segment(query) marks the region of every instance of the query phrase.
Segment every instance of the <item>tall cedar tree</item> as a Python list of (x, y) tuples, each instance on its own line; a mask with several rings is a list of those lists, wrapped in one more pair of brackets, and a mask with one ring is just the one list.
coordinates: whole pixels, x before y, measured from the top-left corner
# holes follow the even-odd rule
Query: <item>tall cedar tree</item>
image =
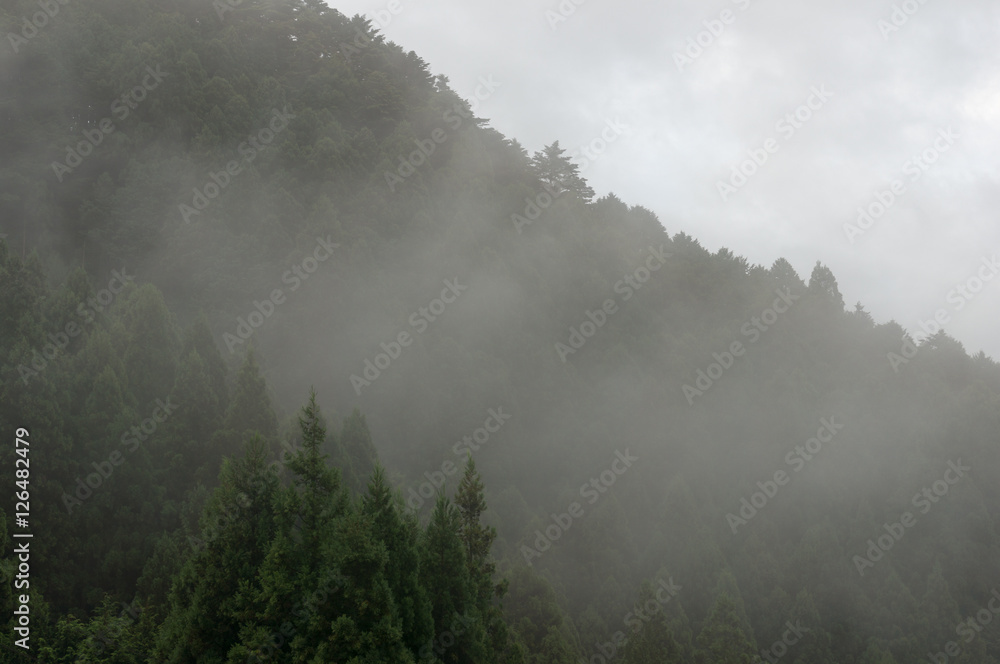
[(254, 620), (243, 625), (239, 653), (262, 658), (274, 655), (274, 645), (269, 642), (285, 623), (290, 625), (285, 634), (294, 644), (281, 648), (282, 658), (294, 650), (308, 649), (308, 644), (317, 641), (310, 638), (309, 626), (315, 614), (326, 613), (308, 602), (315, 592), (323, 599), (321, 604), (328, 604), (340, 590), (341, 581), (332, 546), (338, 539), (339, 524), (349, 509), (348, 499), (341, 485), (338, 471), (328, 466), (321, 451), (327, 437), (325, 424), (316, 401), (315, 391), (311, 389), (308, 403), (302, 408), (298, 418), (301, 446), (287, 462), (287, 468), (294, 476), (290, 485), (281, 490), (276, 505), (276, 532), (260, 570), (261, 587), (256, 604), (246, 609), (260, 609)]
[(402, 512), (402, 499), (394, 494), (386, 479), (384, 468), (377, 463), (368, 484), (367, 494), (363, 496), (361, 512), (372, 528), (375, 538), (385, 545), (389, 557), (386, 574), (401, 620), (404, 642), (416, 659), (419, 655), (419, 650), (432, 637), (434, 628), (430, 602), (424, 588), (419, 583), (419, 528), (414, 515)]
[(723, 594), (718, 597), (697, 639), (697, 644), (703, 664), (755, 664), (759, 661), (753, 644), (744, 633), (737, 605), (728, 595)]
[(481, 524), (481, 518), (487, 507), (484, 495), (484, 487), (471, 455), (468, 459), (463, 477), (455, 495), (455, 503), (459, 511), (461, 522), (460, 536), (465, 552), (473, 599), (482, 618), (487, 632), (491, 648), (500, 661), (516, 661), (518, 657), (500, 607), (493, 600), (501, 600), (506, 594), (509, 583), (505, 580), (494, 584), (496, 565), (491, 556), (491, 549), (496, 536), (496, 528)]
[(646, 581), (641, 589), (638, 604), (642, 611), (636, 611), (636, 615), (641, 615), (648, 619), (630, 625), (632, 631), (628, 636), (622, 664), (681, 664), (684, 660), (681, 648), (671, 633), (663, 607), (655, 598), (652, 587)]
[(220, 475), (220, 485), (215, 491), (202, 517), (200, 536), (188, 538), (195, 551), (175, 580), (170, 599), (170, 611), (159, 634), (153, 660), (172, 663), (224, 661), (230, 648), (239, 641), (241, 627), (248, 613), (247, 600), (259, 592), (258, 572), (275, 534), (275, 503), (278, 491), (277, 477), (267, 469), (266, 444), (255, 435), (248, 444), (243, 458), (224, 462)]
[(446, 662), (485, 662), (488, 652), (482, 618), (476, 604), (464, 545), (461, 539), (462, 518), (458, 510), (446, 496), (439, 494), (425, 532), (421, 549), (421, 582), (430, 595), (434, 628), (434, 639), (421, 647), (420, 657), (435, 655)]
[(586, 202), (590, 202), (596, 194), (579, 173), (579, 167), (570, 161), (569, 157), (564, 156), (565, 149), (559, 147), (559, 140), (535, 153), (531, 161), (532, 169), (541, 182), (558, 194), (569, 192), (574, 194)]

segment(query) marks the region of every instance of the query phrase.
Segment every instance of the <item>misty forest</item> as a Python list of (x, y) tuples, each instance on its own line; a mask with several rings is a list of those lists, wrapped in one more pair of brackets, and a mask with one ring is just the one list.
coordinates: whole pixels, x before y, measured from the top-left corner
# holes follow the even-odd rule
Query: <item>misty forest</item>
[(0, 14), (0, 465), (3, 469), (0, 662), (663, 664), (888, 664), (1000, 662), (1000, 365), (938, 329), (915, 335), (843, 298), (834, 272), (821, 262), (801, 276), (778, 254), (770, 266), (753, 264), (728, 248), (708, 252), (683, 226), (610, 193), (598, 196), (556, 135), (538, 152), (497, 131), (416, 53), (391, 42), (364, 16), (349, 17), (319, 0), (9, 0)]

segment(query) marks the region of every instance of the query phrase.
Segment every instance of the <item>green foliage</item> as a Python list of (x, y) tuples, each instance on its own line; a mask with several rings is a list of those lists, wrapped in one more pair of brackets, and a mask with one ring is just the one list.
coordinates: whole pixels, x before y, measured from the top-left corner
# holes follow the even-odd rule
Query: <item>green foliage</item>
[[(834, 273), (817, 262), (806, 285), (785, 258), (765, 270), (726, 248), (711, 253), (683, 231), (668, 235), (653, 212), (592, 189), (557, 141), (534, 154), (493, 129), (415, 54), (387, 41), (363, 16), (347, 17), (319, 0), (163, 1), (97, 0), (69, 4), (14, 57), (5, 54), (0, 105), (0, 326), (0, 430), (31, 429), (33, 614), (40, 660), (245, 662), (256, 655), (294, 662), (571, 662), (629, 630), (623, 661), (749, 662), (796, 620), (810, 630), (782, 662), (917, 662), (956, 638), (956, 626), (981, 610), (1000, 575), (997, 509), (1000, 366), (939, 332), (892, 365), (908, 338), (896, 322), (879, 324), (860, 304), (847, 313)], [(455, 276), (470, 289), (360, 395), (346, 379), (393, 332)], [(850, 562), (959, 456), (976, 468), (863, 578)], [(832, 414), (846, 427), (735, 534), (725, 520)], [(51, 166), (157, 65), (169, 74), (73, 172), (57, 177)], [(177, 208), (239, 154), (239, 146), (285, 109), (295, 117), (187, 224)], [(684, 596), (633, 632), (623, 624), (647, 579), (680, 578)], [(469, 458), (452, 498), (442, 493), (428, 512), (407, 511), (396, 493), (455, 470), (462, 455)], [(610, 297), (619, 308), (565, 363), (552, 346)], [(747, 352), (691, 405), (681, 390), (736, 340)], [(575, 503), (584, 511), (526, 571), (518, 545), (532, 543)], [(391, 191), (385, 177), (437, 129), (448, 132), (433, 155)], [(580, 491), (628, 446), (641, 458), (591, 503)], [(327, 426), (312, 392), (293, 433), (278, 429), (310, 381), (346, 417)], [(280, 286), (288, 300), (237, 343), (234, 323)], [(785, 290), (799, 299), (754, 341), (743, 330)], [(341, 246), (307, 278), (284, 276), (316, 247), (317, 236)], [(963, 646), (958, 662), (1000, 661), (998, 643), (985, 632)], [(38, 2), (15, 0), (0, 10), (2, 34), (17, 33)], [(653, 251), (664, 252), (663, 264), (625, 299), (623, 288)], [(500, 402), (514, 417), (482, 441), (481, 414)], [(11, 652), (13, 589), (4, 584), (1, 647)], [(524, 227), (512, 223), (546, 188), (559, 195)], [(115, 294), (107, 290), (111, 273), (122, 268), (136, 281)], [(158, 419), (156, 400), (169, 397), (178, 409)], [(13, 469), (16, 452), (5, 443), (0, 465)], [(120, 615), (121, 602), (143, 608), (138, 619)], [(0, 553), (0, 569), (8, 581), (15, 561)]]
[(579, 166), (572, 163), (568, 157), (564, 156), (565, 150), (559, 146), (559, 142), (555, 141), (538, 152), (532, 157), (531, 164), (533, 171), (540, 181), (557, 194), (565, 192), (573, 193), (585, 202), (590, 202), (595, 195), (593, 191), (579, 173)]
[(728, 595), (723, 594), (718, 597), (697, 639), (697, 644), (703, 654), (703, 661), (715, 664), (753, 664), (759, 661), (755, 646), (744, 632), (737, 605)]

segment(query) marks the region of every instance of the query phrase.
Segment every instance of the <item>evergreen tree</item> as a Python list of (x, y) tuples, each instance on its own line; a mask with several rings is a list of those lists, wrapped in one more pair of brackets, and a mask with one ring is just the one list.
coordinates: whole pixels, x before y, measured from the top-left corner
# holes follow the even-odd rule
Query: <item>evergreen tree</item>
[(138, 402), (140, 409), (149, 408), (156, 400), (165, 398), (174, 384), (178, 343), (173, 318), (159, 290), (149, 283), (138, 287), (128, 285), (119, 297), (121, 304), (116, 303), (116, 308), (120, 310), (127, 340), (124, 361), (130, 387)]
[[(462, 515), (444, 494), (439, 494), (423, 538), (420, 563), (421, 583), (428, 594), (432, 608), (434, 638), (422, 646), (419, 654), (421, 658), (435, 652), (442, 661), (467, 662), (485, 661), (488, 651), (484, 626), (475, 601), (475, 594), (469, 574), (465, 549), (460, 536)], [(454, 642), (449, 647), (444, 644)]]
[(758, 664), (760, 660), (756, 654), (756, 647), (746, 635), (741, 625), (741, 621), (736, 603), (728, 596), (723, 594), (717, 598), (702, 629), (697, 638), (696, 644), (699, 649), (700, 660), (706, 664)]
[(230, 648), (238, 643), (244, 615), (248, 615), (247, 602), (260, 592), (258, 572), (275, 534), (275, 505), (278, 488), (275, 476), (267, 470), (266, 446), (258, 436), (248, 443), (243, 459), (225, 461), (220, 474), (220, 485), (215, 491), (202, 517), (199, 535), (187, 537), (193, 552), (176, 579), (171, 592), (169, 613), (158, 635), (153, 659), (164, 662), (224, 661)]
[(418, 547), (419, 529), (414, 516), (402, 513), (402, 499), (393, 494), (386, 481), (384, 468), (378, 463), (369, 481), (367, 494), (363, 497), (361, 513), (372, 526), (373, 536), (385, 545), (389, 559), (386, 570), (387, 580), (400, 615), (404, 642), (415, 658), (419, 658), (420, 648), (433, 636), (433, 626), (430, 603), (425, 590), (420, 584), (420, 554)]
[(277, 434), (277, 419), (273, 410), (265, 381), (257, 363), (254, 350), (250, 348), (247, 352), (244, 362), (237, 375), (232, 401), (225, 422), (226, 429), (241, 434), (246, 431), (256, 431), (267, 441), (275, 441)]
[(316, 400), (315, 390), (310, 390), (309, 400), (301, 410), (298, 419), (302, 445), (287, 464), (294, 477), (291, 485), (282, 489), (276, 502), (276, 531), (260, 570), (261, 586), (255, 602), (248, 604), (247, 609), (258, 611), (253, 621), (243, 626), (240, 645), (248, 652), (259, 656), (258, 651), (269, 651), (268, 640), (292, 616), (298, 643), (287, 652), (308, 650), (316, 646), (312, 611), (300, 612), (304, 599), (320, 589), (328, 598), (338, 591), (340, 584), (337, 547), (341, 523), (349, 511), (348, 499), (341, 487), (338, 470), (327, 466), (322, 448), (326, 440), (326, 426)]
[(214, 340), (204, 315), (200, 315), (195, 322), (185, 333), (181, 349), (181, 357), (188, 357), (192, 351), (197, 353), (204, 363), (214, 398), (223, 413), (228, 410), (229, 395), (226, 381), (228, 372), (224, 361)]
[(843, 312), (845, 304), (835, 277), (829, 268), (817, 262), (812, 272), (807, 289), (809, 294), (831, 311), (839, 313)]
[[(650, 615), (648, 622), (639, 622), (634, 625), (633, 630), (628, 636), (628, 641), (623, 654), (622, 664), (679, 664), (684, 661), (681, 648), (671, 633), (664, 611), (655, 598), (651, 585), (646, 581), (640, 592), (638, 604)], [(652, 610), (645, 608), (651, 605), (658, 608)]]
[(569, 157), (564, 156), (565, 150), (559, 146), (558, 140), (534, 154), (530, 163), (536, 176), (545, 185), (557, 193), (569, 192), (574, 194), (584, 201), (589, 203), (596, 194), (579, 173), (579, 167), (571, 162)]
[(177, 373), (176, 383), (172, 392), (172, 402), (180, 405), (167, 425), (171, 438), (165, 446), (165, 452), (174, 458), (174, 475), (180, 483), (187, 484), (191, 474), (204, 483), (211, 483), (218, 474), (218, 465), (223, 455), (236, 454), (237, 449), (214, 449), (209, 442), (209, 437), (221, 427), (223, 413), (204, 361), (196, 350), (192, 350), (181, 360)]
[(517, 660), (517, 655), (501, 610), (494, 600), (502, 600), (507, 592), (508, 584), (506, 580), (494, 584), (496, 565), (492, 560), (491, 549), (496, 536), (496, 528), (481, 524), (482, 516), (486, 509), (483, 484), (470, 454), (465, 470), (455, 495), (455, 501), (460, 517), (460, 539), (463, 545), (473, 599), (488, 635), (493, 659), (505, 662), (507, 657)]
[(377, 453), (373, 444), (366, 418), (356, 407), (349, 416), (343, 421), (339, 442), (339, 447), (344, 456), (344, 461), (350, 481), (349, 487), (359, 494), (365, 490), (367, 480), (374, 470), (377, 460)]
[(575, 634), (550, 584), (531, 568), (521, 566), (512, 570), (510, 586), (511, 593), (507, 615), (515, 641), (519, 641), (514, 649), (524, 648), (523, 661), (530, 662), (550, 661), (544, 657), (555, 657), (556, 662), (574, 649)]

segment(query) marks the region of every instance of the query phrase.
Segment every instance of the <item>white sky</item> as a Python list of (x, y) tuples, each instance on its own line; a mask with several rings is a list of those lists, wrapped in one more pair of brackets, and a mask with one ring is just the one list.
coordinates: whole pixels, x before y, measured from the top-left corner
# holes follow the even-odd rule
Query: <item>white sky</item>
[[(832, 268), (849, 307), (860, 300), (879, 323), (893, 318), (911, 331), (942, 308), (951, 318), (945, 329), (972, 353), (981, 349), (1000, 359), (1000, 273), (959, 309), (960, 294), (948, 292), (975, 276), (984, 258), (1000, 257), (1000, 4), (989, 0), (892, 0), (795, 3), (766, 0), (639, 2), (635, 0), (509, 0), (504, 3), (464, 3), (430, 0), (330, 0), (342, 14), (390, 17), (381, 32), (405, 49), (415, 51), (461, 95), (471, 100), (479, 78), (491, 76), (501, 87), (477, 107), (477, 114), (533, 152), (557, 139), (570, 152), (598, 137), (606, 120), (620, 120), (631, 127), (583, 172), (599, 196), (612, 191), (630, 205), (644, 205), (657, 213), (669, 232), (687, 231), (712, 252), (723, 246), (767, 267), (778, 257), (786, 257), (806, 281), (817, 259)], [(779, 149), (724, 203), (716, 184), (771, 137)], [(844, 228), (897, 178), (906, 188), (873, 225), (849, 243)], [(932, 148), (939, 131), (951, 127), (960, 137), (925, 170), (904, 172), (906, 161)], [(776, 124), (808, 100), (815, 85), (832, 93), (794, 133)], [(679, 70), (674, 57), (702, 32), (703, 52)], [(896, 15), (899, 30), (880, 30), (879, 20), (892, 27), (893, 4), (915, 12)], [(549, 22), (564, 7), (565, 20)]]

